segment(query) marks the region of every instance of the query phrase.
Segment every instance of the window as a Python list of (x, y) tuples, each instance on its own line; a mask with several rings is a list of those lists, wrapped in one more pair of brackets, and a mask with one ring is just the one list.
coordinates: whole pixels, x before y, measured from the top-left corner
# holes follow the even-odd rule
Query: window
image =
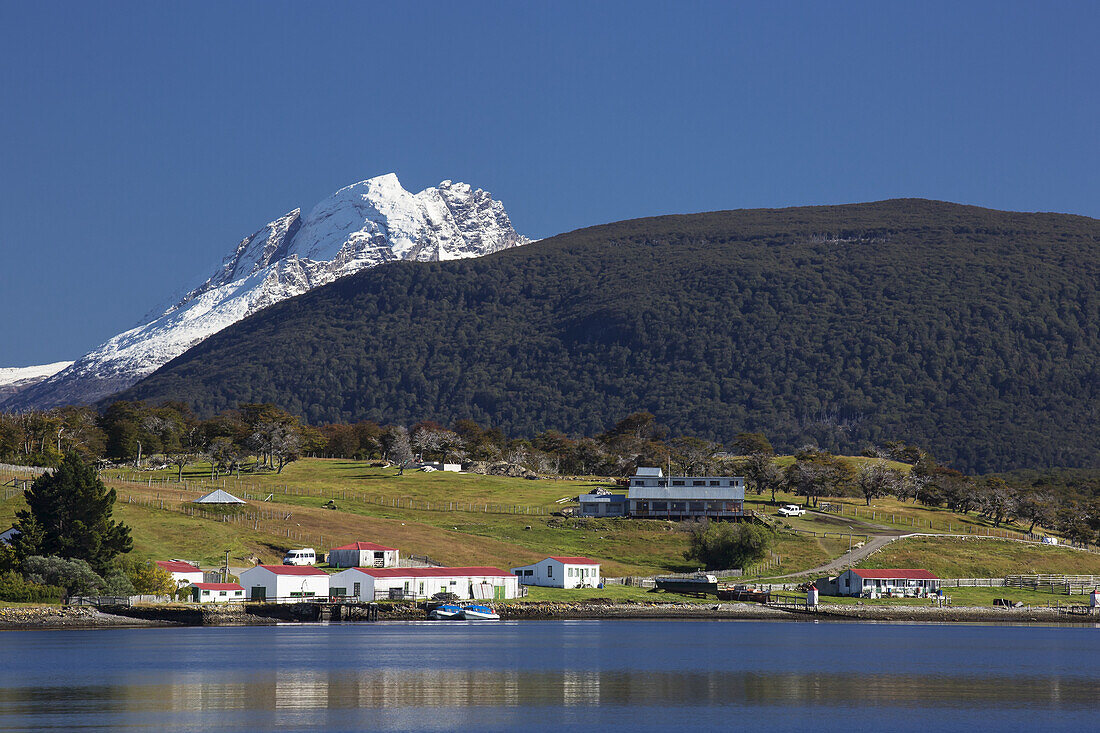
[(706, 485), (706, 481), (704, 480), (693, 480), (692, 482), (692, 486), (704, 486)]
[(210, 595), (210, 591), (208, 590), (202, 590), (202, 595), (206, 595), (206, 596)]
[(553, 566), (548, 564), (547, 569), (547, 577), (553, 577)]
[(653, 507), (654, 511), (667, 511), (668, 507), (668, 502), (657, 502), (653, 502)]
[[(449, 583), (449, 585), (453, 586), (457, 585), (457, 581), (455, 580), (451, 580)], [(530, 573), (530, 571), (527, 572)]]
[(681, 480), (673, 480), (672, 483), (673, 486), (685, 486), (685, 481)]
[(700, 513), (704, 512), (704, 502), (690, 502), (690, 511)]
[(523, 571), (523, 575), (526, 577), (530, 577), (534, 575), (534, 570), (532, 569), (528, 569)]
[(716, 487), (721, 485), (721, 482), (717, 480), (711, 480), (709, 483), (710, 486), (712, 486)]
[(683, 512), (686, 506), (685, 502), (671, 502), (671, 511), (676, 512)]
[(219, 591), (219, 596), (225, 596), (227, 595), (227, 591)]
[(235, 596), (239, 596), (243, 595), (243, 591), (241, 590), (237, 590), (233, 592)]
[(353, 595), (358, 597), (360, 595), (361, 585), (360, 581), (353, 584)]

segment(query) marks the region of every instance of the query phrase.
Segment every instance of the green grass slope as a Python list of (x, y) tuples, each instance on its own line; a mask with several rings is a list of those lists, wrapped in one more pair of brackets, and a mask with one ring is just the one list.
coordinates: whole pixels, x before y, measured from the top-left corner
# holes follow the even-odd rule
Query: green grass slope
[(858, 453), (868, 442), (903, 439), (929, 447), (938, 458), (964, 470), (983, 472), (1026, 466), (1090, 466), (1100, 461), (1100, 434), (1093, 429), (1100, 379), (1100, 221), (1067, 215), (1007, 213), (920, 199), (856, 205), (724, 212), (635, 220), (581, 230), (480, 259), (440, 263), (396, 263), (352, 276), (269, 308), (208, 339), (121, 395), (128, 399), (183, 399), (204, 415), (241, 402), (272, 401), (314, 423), (366, 419), (402, 423), (469, 418), (526, 436), (551, 428), (593, 435), (632, 411), (649, 410), (675, 434), (697, 434), (726, 442), (740, 430), (764, 431), (781, 450), (811, 442), (837, 453)]

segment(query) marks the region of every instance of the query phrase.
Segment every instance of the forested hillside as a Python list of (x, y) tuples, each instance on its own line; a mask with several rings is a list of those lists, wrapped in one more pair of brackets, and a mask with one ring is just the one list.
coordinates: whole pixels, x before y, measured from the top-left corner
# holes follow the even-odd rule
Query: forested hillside
[(400, 423), (467, 418), (529, 436), (549, 428), (592, 435), (633, 411), (650, 411), (675, 434), (694, 434), (727, 443), (738, 431), (764, 431), (780, 450), (811, 443), (835, 452), (857, 453), (868, 444), (900, 439), (929, 448), (937, 459), (969, 472), (1052, 466), (1096, 466), (1100, 461), (1100, 299), (1100, 221), (1067, 215), (1007, 213), (920, 199), (855, 205), (723, 212), (633, 220), (573, 232), (484, 258), (444, 263), (396, 263), (346, 278), (263, 311), (199, 344), (120, 396), (129, 399), (182, 399), (206, 415), (238, 403), (273, 402), (313, 423), (366, 419)]

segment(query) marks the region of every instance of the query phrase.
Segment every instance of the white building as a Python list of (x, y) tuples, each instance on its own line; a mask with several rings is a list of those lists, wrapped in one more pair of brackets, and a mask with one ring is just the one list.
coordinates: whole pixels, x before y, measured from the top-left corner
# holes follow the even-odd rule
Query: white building
[(724, 476), (664, 476), (660, 468), (639, 468), (630, 480), (628, 495), (630, 517), (677, 520), (690, 519), (736, 519), (744, 516), (744, 478)]
[(578, 499), (579, 505), (577, 514), (581, 516), (594, 517), (622, 517), (627, 515), (628, 497), (623, 494), (614, 494), (607, 492), (594, 494), (592, 493), (579, 495)]
[(246, 591), (248, 600), (289, 603), (311, 598), (326, 599), (329, 595), (329, 574), (313, 566), (259, 565), (240, 573), (240, 583)]
[(200, 568), (187, 562), (179, 560), (171, 560), (169, 561), (155, 561), (158, 566), (171, 574), (177, 586), (181, 587), (203, 582), (204, 575)]
[(841, 596), (865, 596), (874, 597), (890, 595), (911, 596), (921, 596), (935, 593), (939, 586), (939, 579), (929, 571), (922, 569), (857, 569), (853, 568), (846, 571), (837, 578), (838, 591)]
[(586, 587), (595, 588), (600, 584), (600, 566), (598, 562), (587, 557), (571, 556), (552, 556), (534, 564), (512, 568), (512, 572), (521, 584), (549, 587), (570, 588)]
[(498, 568), (492, 567), (429, 567), (425, 568), (353, 568), (334, 574), (330, 579), (330, 589), (333, 596), (353, 597), (361, 601), (371, 601), (390, 598), (417, 599), (429, 598), (437, 593), (444, 592), (454, 593), (459, 599), (509, 599), (518, 597), (518, 583), (516, 577)]
[(245, 600), (243, 587), (236, 583), (215, 583), (201, 582), (190, 585), (193, 603), (218, 603), (241, 602)]
[(327, 557), (328, 563), (331, 567), (342, 567), (346, 568), (361, 567), (390, 568), (398, 565), (399, 553), (397, 549), (370, 542), (357, 542), (331, 549)]

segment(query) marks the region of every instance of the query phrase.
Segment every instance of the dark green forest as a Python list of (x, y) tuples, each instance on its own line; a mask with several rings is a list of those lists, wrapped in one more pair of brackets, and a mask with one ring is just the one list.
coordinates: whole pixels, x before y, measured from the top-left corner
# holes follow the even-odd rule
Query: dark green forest
[(469, 418), (519, 436), (555, 429), (578, 435), (598, 434), (626, 413), (649, 411), (675, 434), (692, 434), (726, 443), (741, 431), (764, 432), (780, 451), (811, 444), (836, 453), (857, 453), (868, 445), (899, 439), (928, 449), (937, 460), (968, 472), (1100, 465), (1100, 299), (1100, 221), (1070, 215), (1009, 213), (925, 200), (895, 200), (857, 205), (733, 211), (639, 219), (580, 230), (479, 259), (436, 263), (391, 263), (277, 304), (208, 339), (119, 396), (129, 400), (183, 400), (204, 416), (243, 403), (272, 402), (314, 424), (366, 420), (406, 424)]

